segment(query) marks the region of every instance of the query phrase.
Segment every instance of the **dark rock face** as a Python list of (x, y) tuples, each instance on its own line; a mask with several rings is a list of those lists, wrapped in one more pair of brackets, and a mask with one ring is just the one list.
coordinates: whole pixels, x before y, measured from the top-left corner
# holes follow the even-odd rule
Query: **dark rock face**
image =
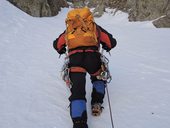
[(169, 3), (170, 5), (170, 3), (167, 2), (170, 0), (127, 0), (127, 4), (129, 7), (130, 8), (129, 13), (129, 20), (132, 21), (138, 21), (153, 20), (160, 17), (161, 16), (166, 14), (166, 10), (168, 6)]
[(170, 18), (166, 16), (164, 17), (163, 17), (155, 21), (153, 21), (153, 25), (158, 28), (170, 28)]
[(47, 0), (51, 10), (51, 16), (54, 16), (58, 14), (58, 13), (61, 9), (61, 7), (68, 7), (68, 4), (63, 0)]
[[(170, 0), (127, 0), (127, 6), (129, 9), (128, 14), (129, 12), (129, 21), (140, 21), (156, 20), (152, 23), (154, 24), (154, 26), (159, 28), (162, 27), (169, 27), (170, 25)], [(157, 20), (154, 19), (159, 19)]]
[[(99, 1), (94, 0), (90, 0), (89, 4), (94, 7), (95, 5), (95, 14), (97, 11), (99, 15), (97, 16), (101, 16), (103, 11), (106, 10), (103, 8), (108, 7), (114, 8), (116, 9), (115, 13), (118, 10), (120, 10), (128, 13), (129, 15), (129, 21), (145, 21), (159, 19), (153, 22), (154, 26), (159, 28), (162, 27), (169, 27), (170, 25), (170, 0), (97, 0)], [(94, 4), (98, 3), (97, 4), (97, 5)]]
[(28, 14), (35, 17), (44, 17), (53, 16), (57, 15), (60, 10), (61, 7), (66, 7), (68, 6), (66, 2), (63, 0), (7, 0), (10, 2), (14, 5), (22, 10)]
[(129, 21), (142, 21), (155, 20), (153, 23), (155, 27), (169, 27), (170, 25), (169, 18), (170, 20), (170, 0), (66, 0), (68, 1), (62, 0), (7, 0), (25, 12), (33, 16), (38, 17), (53, 16), (57, 15), (61, 8), (62, 7), (68, 7), (68, 6), (67, 2), (72, 2), (73, 7), (81, 7), (86, 5), (89, 7), (94, 7), (94, 16), (98, 17), (102, 16), (105, 10), (105, 8), (109, 7), (115, 9), (116, 9), (114, 13), (116, 13), (118, 9), (119, 10), (126, 12), (129, 14)]

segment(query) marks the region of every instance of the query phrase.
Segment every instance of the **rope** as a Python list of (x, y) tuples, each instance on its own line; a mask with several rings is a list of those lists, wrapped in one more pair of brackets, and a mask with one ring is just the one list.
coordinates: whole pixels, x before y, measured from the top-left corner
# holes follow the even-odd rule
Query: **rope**
[(112, 128), (114, 128), (114, 126), (113, 119), (111, 106), (109, 93), (107, 85), (106, 86), (107, 98), (108, 99), (109, 109), (111, 122)]

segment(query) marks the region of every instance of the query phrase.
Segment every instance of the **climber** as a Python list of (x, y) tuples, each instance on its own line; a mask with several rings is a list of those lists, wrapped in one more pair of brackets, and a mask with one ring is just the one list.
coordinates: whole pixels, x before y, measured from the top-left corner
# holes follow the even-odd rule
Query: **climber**
[(102, 111), (102, 106), (103, 100), (105, 93), (105, 87), (106, 81), (100, 78), (101, 72), (105, 69), (102, 66), (100, 48), (101, 47), (108, 52), (115, 47), (117, 43), (110, 33), (109, 33), (104, 29), (100, 26), (95, 23), (93, 16), (91, 12), (86, 6), (82, 8), (76, 8), (68, 12), (66, 20), (66, 30), (53, 42), (53, 46), (57, 52), (61, 55), (67, 53), (69, 60), (68, 66), (69, 68), (69, 76), (71, 87), (70, 86), (71, 96), (69, 97), (70, 105), (70, 115), (72, 119), (73, 123), (73, 128), (88, 128), (87, 122), (86, 97), (86, 73), (89, 73), (91, 79), (93, 90), (92, 88), (91, 102), (92, 116), (99, 116)]

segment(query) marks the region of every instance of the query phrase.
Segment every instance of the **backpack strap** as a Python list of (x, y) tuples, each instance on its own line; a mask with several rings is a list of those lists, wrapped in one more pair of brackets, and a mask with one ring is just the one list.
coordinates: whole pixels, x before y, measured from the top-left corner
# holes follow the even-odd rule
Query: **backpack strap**
[(98, 25), (95, 23), (96, 29), (98, 35), (97, 39), (99, 46), (100, 44), (101, 31)]

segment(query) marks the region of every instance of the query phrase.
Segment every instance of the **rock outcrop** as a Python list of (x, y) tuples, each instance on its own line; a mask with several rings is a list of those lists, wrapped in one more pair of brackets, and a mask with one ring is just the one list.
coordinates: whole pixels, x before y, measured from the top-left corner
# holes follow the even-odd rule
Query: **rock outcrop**
[(68, 6), (66, 2), (63, 0), (7, 0), (10, 2), (14, 5), (28, 14), (35, 17), (44, 17), (53, 16), (57, 15), (60, 10), (61, 7), (65, 7)]
[(72, 2), (73, 7), (79, 7), (87, 5), (88, 7), (92, 7), (95, 8), (94, 11), (94, 16), (98, 17), (102, 16), (105, 10), (105, 8), (111, 8), (115, 9), (115, 13), (119, 10), (123, 11), (129, 14), (129, 21), (153, 21), (154, 26), (159, 28), (162, 27), (169, 27), (170, 25), (170, 0), (66, 0), (68, 1), (62, 0), (7, 0), (9, 1), (16, 6), (25, 12), (31, 15), (36, 17), (53, 16), (57, 15), (60, 10), (61, 7), (65, 7), (68, 6), (67, 2)]
[(153, 20), (160, 17), (161, 16), (166, 15), (166, 12), (168, 5), (169, 0), (139, 0), (141, 1), (135, 0), (127, 0), (127, 7), (130, 9), (128, 13), (129, 13), (129, 20), (132, 21), (138, 21)]
[(169, 15), (170, 11), (170, 0), (139, 0), (141, 1), (135, 0), (127, 0), (127, 5), (129, 16), (129, 21), (141, 21), (156, 20), (152, 23), (156, 26), (155, 27), (161, 28), (159, 27), (169, 27), (170, 25), (170, 19)]
[(120, 10), (128, 13), (129, 15), (129, 21), (155, 21), (152, 23), (156, 26), (155, 27), (161, 28), (159, 27), (169, 27), (170, 25), (170, 19), (169, 15), (170, 11), (170, 0), (97, 0), (89, 0), (89, 5), (93, 7), (96, 7), (94, 11), (99, 15), (96, 16), (101, 16), (103, 13), (105, 9), (105, 7), (109, 7), (115, 9), (115, 13), (118, 10)]

